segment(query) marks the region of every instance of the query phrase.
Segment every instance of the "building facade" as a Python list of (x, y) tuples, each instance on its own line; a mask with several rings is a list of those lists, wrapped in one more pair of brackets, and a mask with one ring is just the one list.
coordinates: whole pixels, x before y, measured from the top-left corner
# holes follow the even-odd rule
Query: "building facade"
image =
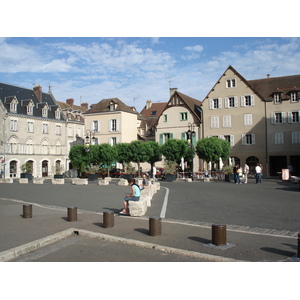
[(39, 177), (52, 176), (55, 171), (54, 166), (61, 165), (66, 168), (67, 151), (65, 135), (66, 127), (66, 122), (59, 106), (53, 98), (51, 94), (42, 92), (42, 87), (37, 85), (32, 90), (7, 84), (0, 83), (0, 113), (2, 117), (0, 126), (1, 138), (0, 150), (1, 162), (1, 176), (7, 178), (19, 178), (22, 171), (22, 166), (27, 163), (31, 165), (33, 177)]

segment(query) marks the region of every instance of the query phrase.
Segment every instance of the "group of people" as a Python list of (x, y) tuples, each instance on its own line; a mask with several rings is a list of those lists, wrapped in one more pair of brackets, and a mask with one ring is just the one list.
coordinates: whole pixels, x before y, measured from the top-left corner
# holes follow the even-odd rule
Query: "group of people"
[[(240, 184), (242, 183), (240, 179), (241, 168), (240, 168), (239, 164), (236, 164), (233, 169), (234, 177), (234, 181), (236, 184)], [(262, 172), (263, 168), (261, 164), (259, 163), (258, 162), (255, 168), (256, 178), (256, 184), (261, 184)], [(243, 167), (242, 169), (242, 173), (244, 176), (244, 182), (246, 185), (248, 181), (249, 167), (246, 162)]]

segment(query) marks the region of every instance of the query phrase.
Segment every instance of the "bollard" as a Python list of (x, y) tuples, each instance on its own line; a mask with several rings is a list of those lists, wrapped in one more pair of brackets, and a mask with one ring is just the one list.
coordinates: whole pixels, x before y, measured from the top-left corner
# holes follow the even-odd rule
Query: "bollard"
[(298, 250), (297, 257), (300, 258), (300, 233), (298, 233)]
[(159, 217), (150, 217), (149, 220), (149, 232), (150, 236), (157, 236), (161, 235), (162, 231), (162, 225), (161, 218)]
[(32, 218), (32, 205), (30, 204), (26, 205), (23, 205), (23, 218)]
[(114, 212), (110, 211), (108, 211), (103, 213), (103, 227), (106, 228), (110, 228), (114, 227)]
[(68, 221), (77, 221), (77, 207), (68, 207)]
[(226, 240), (226, 225), (214, 225), (216, 224), (212, 225), (212, 244), (219, 246), (228, 244), (227, 243)]

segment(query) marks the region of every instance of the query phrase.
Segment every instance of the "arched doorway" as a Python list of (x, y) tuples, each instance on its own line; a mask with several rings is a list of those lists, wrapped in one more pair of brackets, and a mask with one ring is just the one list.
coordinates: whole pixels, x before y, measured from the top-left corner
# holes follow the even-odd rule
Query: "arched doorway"
[(249, 174), (255, 174), (255, 168), (256, 166), (259, 161), (259, 159), (258, 158), (254, 156), (251, 156), (247, 158), (246, 161), (246, 162), (249, 167)]
[(10, 164), (9, 169), (10, 167), (10, 177), (15, 178), (17, 174), (17, 161), (11, 161)]
[(47, 177), (48, 175), (48, 161), (44, 160), (43, 162), (42, 160), (42, 177)]

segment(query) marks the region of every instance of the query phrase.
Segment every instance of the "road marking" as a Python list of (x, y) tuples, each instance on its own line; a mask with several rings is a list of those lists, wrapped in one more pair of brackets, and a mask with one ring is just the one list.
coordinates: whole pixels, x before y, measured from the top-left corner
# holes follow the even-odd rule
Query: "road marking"
[(161, 218), (165, 218), (166, 211), (167, 207), (169, 192), (169, 189), (165, 187), (162, 187), (166, 189), (166, 195), (165, 193), (164, 201), (160, 215)]

